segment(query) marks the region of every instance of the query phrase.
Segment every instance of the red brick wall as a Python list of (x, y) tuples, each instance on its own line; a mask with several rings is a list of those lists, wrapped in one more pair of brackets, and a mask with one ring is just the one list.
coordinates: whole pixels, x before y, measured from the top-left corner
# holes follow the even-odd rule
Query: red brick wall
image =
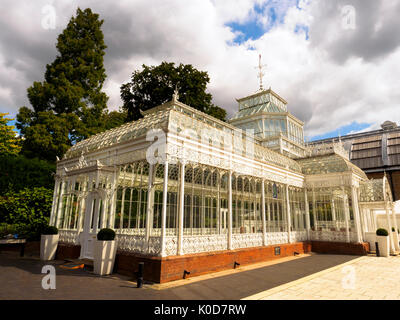
[(161, 263), (162, 257), (154, 257), (137, 254), (128, 252), (118, 251), (116, 257), (114, 267), (114, 271), (121, 274), (131, 276), (136, 280), (136, 273), (138, 269), (139, 262), (144, 262), (144, 279), (150, 281), (160, 283)]
[(366, 255), (369, 251), (369, 243), (349, 243), (333, 242), (315, 241), (311, 242), (312, 247), (312, 251), (316, 253), (335, 254), (358, 255)]
[[(144, 262), (144, 279), (153, 282), (162, 283), (182, 279), (184, 274), (184, 269), (191, 273), (186, 277), (191, 277), (224, 270), (233, 269), (235, 261), (242, 266), (255, 263), (272, 260), (288, 256), (293, 256), (294, 252), (303, 253), (313, 252), (320, 253), (360, 255), (366, 255), (369, 250), (369, 244), (339, 243), (316, 241), (310, 242), (302, 242), (291, 244), (284, 244), (262, 247), (250, 248), (225, 251), (178, 256), (173, 256), (161, 258), (120, 251), (117, 252), (114, 269), (115, 272), (136, 278), (136, 274), (139, 262)], [(79, 258), (80, 246), (75, 246), (60, 244), (57, 250), (57, 259), (74, 258)], [(275, 247), (281, 247), (281, 254), (276, 256), (274, 251)]]
[[(191, 272), (187, 277), (197, 276), (202, 274), (230, 269), (233, 269), (236, 260), (241, 266), (254, 263), (276, 259), (288, 256), (293, 256), (294, 252), (303, 253), (310, 252), (311, 248), (310, 243), (304, 242), (290, 244), (283, 244), (271, 246), (232, 250), (233, 251), (224, 251), (211, 253), (205, 253), (189, 255), (167, 257), (161, 260), (161, 273), (160, 282), (162, 283), (183, 278), (184, 270)], [(274, 247), (281, 247), (281, 255), (275, 256)]]
[(59, 242), (56, 253), (56, 259), (58, 260), (71, 259), (78, 259), (80, 255), (81, 247), (80, 245), (77, 245), (61, 244)]

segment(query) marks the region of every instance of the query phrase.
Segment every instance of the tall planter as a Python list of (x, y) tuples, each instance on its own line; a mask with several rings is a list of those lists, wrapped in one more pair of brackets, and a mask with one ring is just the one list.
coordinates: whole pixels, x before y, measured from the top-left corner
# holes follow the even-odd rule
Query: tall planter
[(59, 234), (46, 235), (42, 234), (41, 236), (40, 249), (40, 259), (44, 261), (53, 260), (55, 259), (55, 257), (58, 245), (59, 238)]
[(376, 231), (377, 239), (379, 250), (379, 255), (382, 257), (389, 257), (390, 253), (390, 242), (389, 235), (386, 229), (381, 228)]
[(107, 275), (113, 273), (114, 263), (117, 249), (116, 240), (103, 240), (105, 241), (100, 240), (96, 240), (94, 244), (94, 273), (101, 275)]
[(110, 229), (101, 229), (97, 236), (97, 239), (94, 244), (93, 258), (94, 270), (95, 274), (103, 275), (107, 275), (112, 273), (113, 271), (117, 247), (116, 241), (114, 240), (115, 236), (115, 232)]

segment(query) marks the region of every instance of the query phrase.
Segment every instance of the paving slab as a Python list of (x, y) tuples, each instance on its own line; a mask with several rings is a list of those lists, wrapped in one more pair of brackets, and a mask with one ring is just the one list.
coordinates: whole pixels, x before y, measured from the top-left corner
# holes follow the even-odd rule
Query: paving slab
[[(48, 299), (83, 300), (87, 299), (150, 300), (168, 299), (173, 300), (179, 299), (194, 300), (238, 300), (304, 277), (334, 266), (354, 260), (357, 256), (335, 255), (313, 255), (297, 258), (291, 260), (275, 261), (274, 264), (250, 270), (236, 270), (231, 274), (220, 275), (212, 274), (202, 278), (203, 280), (192, 282), (192, 279), (188, 279), (187, 284), (183, 281), (176, 282), (179, 284), (157, 285), (145, 284), (143, 289), (136, 288), (136, 283), (129, 278), (119, 275), (104, 276), (102, 277), (95, 275), (90, 271), (81, 269), (71, 270), (64, 269), (60, 267), (65, 261), (42, 262), (36, 257), (26, 257), (20, 258), (16, 253), (4, 252), (0, 255), (0, 281), (2, 288), (0, 292), (0, 299), (4, 300), (27, 299)], [(47, 275), (42, 273), (43, 265), (54, 265), (56, 272), (56, 290), (46, 290), (42, 288), (42, 279)]]
[(245, 298), (245, 300), (312, 300), (320, 298), (326, 300), (400, 300), (400, 287), (398, 284), (400, 281), (400, 256), (391, 256), (386, 258), (370, 256), (364, 256), (339, 265), (335, 266), (313, 274), (295, 281), (286, 283)]

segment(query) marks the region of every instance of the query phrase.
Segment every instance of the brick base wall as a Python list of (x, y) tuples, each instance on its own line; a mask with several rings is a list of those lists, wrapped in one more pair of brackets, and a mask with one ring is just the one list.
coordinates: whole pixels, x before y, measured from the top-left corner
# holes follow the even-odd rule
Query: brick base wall
[(312, 251), (316, 253), (331, 254), (359, 255), (366, 255), (370, 250), (369, 243), (347, 243), (335, 242), (315, 241), (311, 241)]
[(80, 255), (81, 247), (80, 245), (75, 245), (59, 243), (57, 248), (56, 255), (56, 260), (73, 259), (78, 259)]
[[(200, 275), (234, 268), (234, 263), (237, 262), (242, 266), (282, 258), (282, 257), (293, 256), (295, 252), (302, 254), (311, 252), (337, 254), (362, 255), (366, 255), (369, 250), (369, 243), (363, 243), (359, 244), (351, 243), (339, 243), (316, 241), (310, 242), (302, 242), (290, 244), (282, 244), (270, 246), (204, 253), (180, 256), (158, 257), (153, 257), (130, 252), (118, 251), (116, 257), (114, 268), (114, 272), (130, 276), (136, 279), (136, 274), (139, 262), (144, 262), (144, 279), (150, 281), (158, 283), (163, 283), (184, 278), (183, 277), (185, 269), (191, 273), (186, 278)], [(76, 246), (64, 244), (59, 244), (56, 259), (78, 258), (80, 254), (80, 246)], [(280, 246), (280, 255), (275, 255), (275, 248)]]

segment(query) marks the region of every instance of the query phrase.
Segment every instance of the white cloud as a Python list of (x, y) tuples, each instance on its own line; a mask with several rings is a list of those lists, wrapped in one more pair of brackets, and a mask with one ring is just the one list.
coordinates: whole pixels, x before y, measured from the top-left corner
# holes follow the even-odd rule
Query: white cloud
[[(133, 70), (140, 68), (142, 64), (154, 65), (166, 60), (178, 63), (191, 63), (198, 69), (208, 71), (211, 80), (209, 87), (216, 104), (227, 109), (231, 116), (238, 108), (235, 99), (255, 92), (258, 88), (257, 70), (258, 54), (262, 54), (264, 63), (268, 65), (264, 81), (265, 87), (269, 86), (289, 102), (289, 110), (306, 122), (306, 135), (311, 136), (321, 134), (356, 121), (360, 123), (371, 123), (372, 128), (387, 120), (400, 122), (398, 79), (400, 68), (400, 40), (396, 32), (398, 23), (394, 13), (398, 7), (395, 0), (365, 5), (359, 0), (313, 1), (301, 1), (296, 8), (296, 1), (253, 0), (221, 1), (193, 0), (189, 2), (178, 0), (130, 1), (126, 0), (115, 2), (86, 0), (82, 1), (19, 1), (3, 0), (0, 5), (0, 112), (11, 112), (14, 116), (20, 106), (27, 105), (26, 90), (33, 82), (42, 80), (46, 64), (52, 62), (56, 54), (55, 45), (57, 37), (76, 10), (78, 4), (82, 8), (90, 7), (105, 20), (103, 30), (107, 46), (105, 64), (108, 77), (104, 89), (110, 98), (109, 107), (116, 110), (120, 105), (119, 88), (121, 84), (128, 81)], [(247, 23), (254, 21), (266, 28), (271, 26), (271, 20), (267, 18), (267, 11), (274, 6), (279, 6), (276, 11), (277, 16), (285, 18), (283, 24), (276, 24), (260, 38), (239, 44), (232, 43), (238, 33), (225, 25), (230, 22)], [(353, 4), (357, 10), (357, 30), (342, 30), (340, 8), (345, 3)], [(56, 7), (57, 21), (55, 30), (45, 30), (41, 27), (42, 7), (49, 3)], [(309, 40), (306, 40), (306, 30), (293, 31), (299, 25), (308, 27)], [(262, 14), (254, 9), (256, 5), (263, 10)], [(373, 31), (374, 35), (368, 35), (364, 29)]]

